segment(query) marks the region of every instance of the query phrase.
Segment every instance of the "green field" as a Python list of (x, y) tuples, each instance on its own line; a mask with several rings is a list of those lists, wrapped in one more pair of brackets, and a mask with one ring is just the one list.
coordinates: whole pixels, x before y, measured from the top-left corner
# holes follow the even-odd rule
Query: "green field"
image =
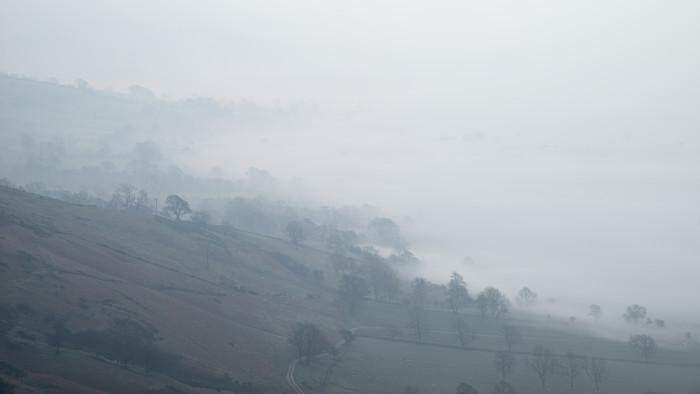
[[(341, 356), (337, 358), (325, 393), (401, 393), (407, 385), (418, 388), (420, 393), (453, 393), (460, 382), (469, 383), (482, 393), (488, 393), (500, 379), (492, 364), (495, 351), (506, 349), (498, 330), (505, 321), (520, 328), (524, 337), (522, 343), (512, 347), (518, 364), (508, 380), (519, 393), (594, 393), (596, 388), (584, 374), (577, 378), (575, 390), (570, 390), (566, 377), (554, 376), (549, 380), (547, 390), (543, 390), (535, 373), (525, 368), (525, 360), (533, 347), (538, 344), (552, 348), (558, 355), (569, 351), (590, 356), (606, 358), (610, 376), (601, 385), (601, 391), (608, 393), (697, 393), (700, 388), (700, 355), (697, 350), (672, 350), (660, 346), (657, 356), (648, 363), (642, 362), (626, 343), (581, 336), (554, 328), (536, 327), (533, 323), (512, 318), (507, 320), (487, 320), (484, 324), (475, 314), (462, 314), (479, 332), (479, 339), (462, 350), (449, 324), (455, 315), (447, 311), (430, 310), (432, 330), (423, 344), (415, 342), (415, 335), (407, 328), (394, 340), (390, 340), (385, 329), (377, 328), (366, 328), (357, 330), (358, 340), (345, 347)], [(322, 392), (319, 388), (332, 361), (330, 356), (324, 354), (311, 367), (297, 366), (296, 379), (307, 393)], [(373, 304), (364, 309), (357, 319), (380, 326), (390, 321), (405, 323), (405, 310), (395, 305)]]

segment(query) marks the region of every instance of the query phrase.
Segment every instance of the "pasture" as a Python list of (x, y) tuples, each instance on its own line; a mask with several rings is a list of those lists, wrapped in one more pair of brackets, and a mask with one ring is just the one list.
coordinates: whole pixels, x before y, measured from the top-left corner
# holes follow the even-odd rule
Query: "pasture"
[[(336, 360), (324, 393), (402, 393), (406, 386), (417, 388), (419, 393), (453, 393), (461, 381), (470, 384), (483, 394), (489, 393), (500, 378), (493, 365), (494, 352), (507, 349), (499, 329), (505, 323), (517, 326), (524, 336), (522, 342), (513, 346), (512, 351), (517, 360), (517, 366), (507, 380), (520, 393), (595, 393), (595, 386), (582, 371), (575, 381), (575, 388), (571, 391), (567, 377), (555, 375), (548, 381), (546, 390), (542, 389), (536, 373), (526, 369), (526, 360), (535, 345), (543, 345), (562, 355), (569, 351), (586, 356), (606, 358), (610, 375), (601, 385), (601, 393), (683, 393), (694, 394), (700, 392), (700, 354), (697, 349), (671, 349), (660, 344), (658, 354), (648, 363), (643, 362), (625, 342), (608, 340), (582, 335), (583, 330), (559, 325), (555, 322), (540, 322), (515, 318), (482, 321), (472, 310), (459, 315), (478, 331), (478, 339), (462, 349), (450, 323), (457, 316), (448, 311), (428, 310), (431, 330), (423, 343), (418, 343), (413, 332), (406, 328), (406, 311), (395, 305), (370, 303), (356, 318), (366, 324), (357, 330), (358, 339), (346, 347)], [(303, 382), (306, 393), (321, 392), (319, 388), (332, 361), (331, 356), (323, 355), (311, 366), (298, 366), (297, 371), (297, 382)], [(392, 322), (402, 327), (403, 332), (392, 340), (384, 326)]]

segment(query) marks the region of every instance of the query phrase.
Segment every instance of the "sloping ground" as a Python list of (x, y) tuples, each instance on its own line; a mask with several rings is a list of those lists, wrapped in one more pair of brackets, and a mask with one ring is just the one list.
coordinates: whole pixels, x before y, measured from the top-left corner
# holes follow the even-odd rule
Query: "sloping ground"
[(165, 374), (146, 373), (135, 367), (126, 370), (107, 358), (70, 348), (56, 355), (47, 341), (57, 319), (64, 319), (70, 332), (107, 331), (116, 319), (130, 319), (157, 331), (155, 345), (158, 349), (181, 356), (180, 363), (194, 370), (247, 382), (268, 392), (284, 391), (284, 370), (291, 357), (286, 339), (289, 327), (298, 320), (312, 320), (325, 329), (331, 339), (342, 320), (332, 305), (333, 294), (326, 287), (314, 285), (312, 278), (291, 271), (278, 262), (281, 254), (309, 269), (324, 269), (330, 279), (326, 253), (309, 247), (294, 250), (285, 241), (224, 228), (204, 227), (136, 213), (72, 205), (0, 186), (0, 303), (17, 312), (2, 319), (9, 324), (5, 344), (0, 344), (0, 359), (27, 371), (31, 375), (22, 382), (45, 381), (55, 374), (56, 380), (110, 392), (129, 392), (160, 389), (167, 385), (189, 389)]

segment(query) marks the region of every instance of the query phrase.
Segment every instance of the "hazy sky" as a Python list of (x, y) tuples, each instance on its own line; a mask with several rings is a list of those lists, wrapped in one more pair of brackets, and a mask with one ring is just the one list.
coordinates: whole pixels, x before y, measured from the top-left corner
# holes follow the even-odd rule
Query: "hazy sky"
[(526, 284), (544, 295), (602, 303), (589, 294), (593, 288), (623, 305), (635, 302), (660, 305), (661, 294), (682, 299), (681, 306), (696, 308), (700, 293), (695, 280), (700, 274), (700, 50), (699, 1), (421, 1), (51, 1), (4, 1), (0, 18), (0, 71), (70, 83), (81, 77), (97, 88), (126, 91), (132, 83), (147, 87), (161, 97), (180, 98), (199, 96), (268, 103), (293, 101), (335, 111), (291, 129), (231, 132), (193, 143), (202, 167), (264, 168), (282, 179), (300, 178), (307, 188), (321, 197), (351, 203), (367, 202), (411, 216), (416, 224), (406, 230), (421, 234), (415, 247), (438, 266), (457, 265), (469, 254), (475, 263), (460, 268), (475, 287), (498, 283), (514, 291)]

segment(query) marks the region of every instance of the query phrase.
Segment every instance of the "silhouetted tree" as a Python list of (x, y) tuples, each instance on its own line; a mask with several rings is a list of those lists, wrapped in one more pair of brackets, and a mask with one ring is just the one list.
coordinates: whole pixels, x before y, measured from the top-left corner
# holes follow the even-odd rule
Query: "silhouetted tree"
[(480, 310), (482, 314), (482, 320), (487, 311), (491, 316), (493, 318), (499, 317), (508, 313), (510, 305), (510, 303), (506, 297), (496, 288), (492, 287), (488, 287), (480, 293), (477, 299), (477, 306)]
[(354, 314), (355, 310), (363, 304), (366, 296), (369, 295), (369, 289), (364, 279), (358, 276), (348, 275), (343, 275), (340, 281), (339, 292), (340, 302), (346, 307), (349, 314)]
[(536, 373), (541, 383), (542, 388), (545, 389), (547, 380), (556, 373), (559, 367), (559, 361), (553, 351), (540, 345), (536, 345), (533, 350), (533, 357), (527, 358), (526, 361), (526, 367), (527, 369)]
[(537, 302), (537, 294), (535, 293), (527, 287), (523, 287), (519, 292), (516, 301), (518, 305), (523, 306), (531, 306)]
[(597, 322), (603, 315), (602, 311), (600, 306), (596, 304), (593, 304), (589, 306), (589, 312), (588, 314), (593, 317), (595, 322)]
[(571, 352), (567, 352), (560, 364), (559, 374), (565, 377), (569, 380), (571, 390), (574, 389), (575, 379), (579, 376), (581, 372), (584, 368), (584, 361), (582, 357)]
[(304, 239), (304, 234), (302, 226), (300, 222), (295, 220), (296, 221), (290, 221), (285, 228), (285, 233), (296, 250), (300, 246)]
[(148, 201), (148, 194), (143, 190), (137, 190), (135, 186), (129, 183), (121, 183), (112, 195), (112, 203), (116, 208), (137, 211), (141, 211), (145, 209)]
[(635, 304), (634, 305), (628, 306), (625, 313), (623, 315), (626, 320), (637, 324), (639, 320), (643, 320), (646, 317), (647, 311), (645, 307)]
[(399, 280), (395, 271), (384, 261), (378, 256), (366, 256), (367, 261), (365, 266), (374, 297), (375, 300), (381, 300), (390, 302), (399, 294)]
[(642, 358), (647, 361), (656, 353), (657, 347), (655, 340), (651, 336), (644, 334), (634, 335), (630, 336), (628, 343), (631, 347), (639, 351)]
[(500, 351), (495, 354), (493, 364), (497, 372), (501, 377), (501, 381), (505, 383), (507, 375), (511, 374), (514, 370), (517, 362), (514, 356), (510, 352)]
[(189, 203), (177, 195), (171, 195), (166, 198), (166, 205), (163, 211), (169, 216), (173, 214), (178, 222), (181, 216), (191, 213)]
[(418, 306), (419, 305), (414, 305), (409, 308), (408, 314), (409, 318), (408, 327), (415, 331), (419, 341), (422, 342), (423, 337), (428, 333), (430, 326), (427, 319), (427, 315), (425, 309)]
[(320, 285), (323, 281), (325, 276), (323, 271), (321, 270), (317, 270), (317, 269), (312, 272), (316, 285)]
[(421, 277), (416, 277), (411, 283), (412, 298), (413, 304), (419, 307), (419, 308), (423, 308), (427, 306), (427, 301), (429, 289), (428, 282), (427, 280)]
[(456, 272), (452, 272), (450, 279), (447, 286), (448, 300), (450, 307), (454, 313), (458, 313), (460, 309), (466, 305), (469, 299), (466, 284), (463, 278), (460, 274)]
[(454, 327), (457, 332), (457, 337), (463, 347), (477, 339), (476, 330), (470, 327), (466, 320), (462, 319), (457, 319), (452, 322), (453, 329)]
[(501, 332), (503, 336), (509, 352), (512, 350), (512, 346), (522, 341), (522, 336), (519, 330), (515, 327), (508, 324), (504, 324), (501, 329)]
[(606, 360), (599, 357), (593, 358), (583, 357), (584, 367), (586, 374), (594, 384), (596, 388), (596, 392), (600, 392), (600, 387), (601, 383), (605, 381), (609, 376), (609, 369), (608, 371)]
[(369, 227), (374, 236), (374, 240), (378, 243), (384, 245), (398, 247), (402, 246), (402, 242), (399, 227), (394, 221), (388, 218), (375, 218), (370, 222)]
[(299, 361), (303, 363), (305, 359), (307, 365), (310, 365), (311, 360), (318, 354), (328, 347), (328, 342), (318, 326), (312, 323), (298, 322), (292, 327), (292, 330), (288, 338), (289, 343), (296, 347), (298, 352)]

